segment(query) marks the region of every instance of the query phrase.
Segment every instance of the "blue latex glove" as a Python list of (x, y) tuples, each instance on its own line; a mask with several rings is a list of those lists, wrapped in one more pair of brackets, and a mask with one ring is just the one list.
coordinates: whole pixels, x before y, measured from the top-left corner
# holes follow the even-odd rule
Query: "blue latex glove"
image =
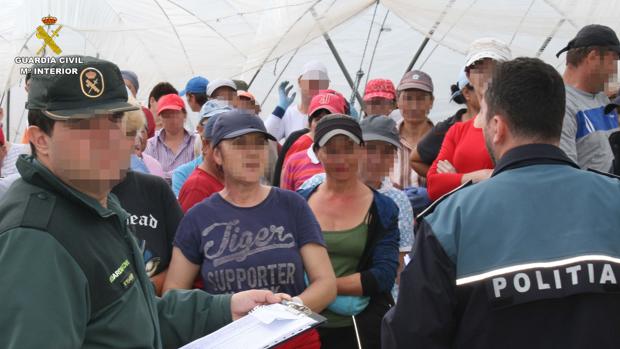
[[(353, 296), (339, 295), (333, 302), (328, 305), (328, 309), (333, 312), (345, 316), (349, 316), (356, 315), (360, 313), (368, 306), (370, 298), (361, 296)], [(304, 273), (304, 280), (307, 286), (310, 282), (306, 273)]]
[(360, 121), (360, 116), (355, 107), (351, 108), (349, 112), (351, 117), (352, 117), (357, 120)]
[(360, 313), (368, 306), (370, 298), (361, 296), (351, 296), (339, 295), (328, 307), (329, 310), (340, 315), (349, 316), (356, 315)]
[(293, 92), (289, 98), (289, 94), (293, 87), (292, 83), (289, 87), (289, 81), (282, 81), (279, 86), (278, 90), (279, 98), (278, 102), (278, 106), (284, 110), (286, 110), (294, 101), (296, 96), (296, 92)]

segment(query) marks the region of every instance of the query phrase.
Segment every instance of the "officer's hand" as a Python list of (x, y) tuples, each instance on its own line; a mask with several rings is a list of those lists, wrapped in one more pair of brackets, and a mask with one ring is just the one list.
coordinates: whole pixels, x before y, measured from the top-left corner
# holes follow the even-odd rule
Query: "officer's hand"
[(278, 90), (279, 94), (278, 106), (285, 110), (294, 102), (296, 96), (296, 92), (293, 92), (289, 98), (289, 93), (290, 93), (293, 87), (292, 83), (289, 87), (289, 81), (282, 81), (279, 86)]
[(256, 306), (277, 303), (281, 302), (283, 300), (291, 300), (291, 296), (283, 293), (274, 294), (273, 292), (266, 290), (249, 290), (233, 294), (231, 301), (231, 312), (233, 321), (238, 319), (244, 316)]

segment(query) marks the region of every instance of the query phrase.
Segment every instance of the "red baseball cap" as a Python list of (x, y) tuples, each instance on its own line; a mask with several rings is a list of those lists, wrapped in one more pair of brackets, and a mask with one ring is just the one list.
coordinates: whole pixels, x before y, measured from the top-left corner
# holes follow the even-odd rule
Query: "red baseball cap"
[(394, 85), (391, 80), (385, 79), (373, 79), (367, 83), (363, 100), (366, 101), (370, 100), (372, 98), (382, 98), (390, 100), (396, 100), (396, 93)]
[(310, 119), (314, 113), (319, 110), (324, 109), (328, 110), (331, 114), (344, 114), (346, 107), (347, 103), (343, 96), (339, 93), (333, 90), (321, 90), (318, 94), (313, 97), (310, 103), (308, 110), (308, 115)]
[(185, 106), (184, 102), (182, 98), (176, 94), (168, 94), (161, 97), (158, 101), (158, 105), (157, 114), (160, 115), (163, 111), (168, 110), (185, 110)]

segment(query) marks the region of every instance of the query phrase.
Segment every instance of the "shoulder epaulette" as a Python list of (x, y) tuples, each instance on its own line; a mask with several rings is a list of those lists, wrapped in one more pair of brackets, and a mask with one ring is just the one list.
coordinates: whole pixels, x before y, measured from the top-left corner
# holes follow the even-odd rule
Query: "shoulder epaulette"
[(416, 217), (416, 220), (419, 220), (423, 218), (433, 212), (437, 205), (451, 195), (460, 190), (473, 184), (473, 181), (470, 180), (451, 191), (445, 194), (436, 200), (423, 211)]

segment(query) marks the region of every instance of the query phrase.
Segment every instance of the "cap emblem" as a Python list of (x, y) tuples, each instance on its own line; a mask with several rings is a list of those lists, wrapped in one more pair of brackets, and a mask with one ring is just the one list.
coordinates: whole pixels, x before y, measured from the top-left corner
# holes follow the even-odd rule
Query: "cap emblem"
[(103, 75), (101, 73), (98, 69), (91, 67), (86, 67), (80, 74), (80, 83), (81, 89), (84, 95), (90, 98), (96, 98), (102, 95), (104, 91), (105, 87)]

